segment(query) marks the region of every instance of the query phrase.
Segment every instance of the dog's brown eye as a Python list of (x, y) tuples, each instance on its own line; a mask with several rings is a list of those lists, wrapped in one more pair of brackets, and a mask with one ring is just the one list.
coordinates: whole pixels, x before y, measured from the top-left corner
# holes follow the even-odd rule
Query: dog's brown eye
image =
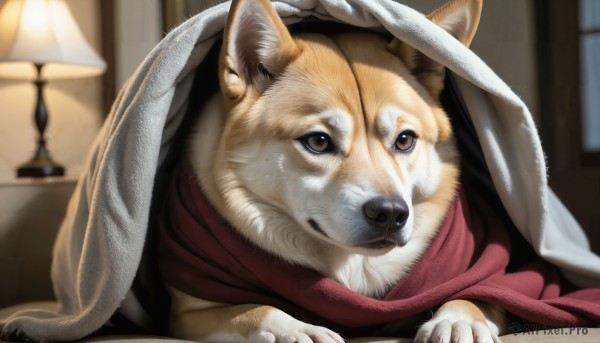
[(395, 143), (395, 148), (397, 151), (404, 152), (409, 152), (414, 148), (417, 138), (416, 133), (410, 130), (406, 130), (402, 132), (398, 135), (398, 136)]
[(313, 133), (303, 136), (299, 140), (309, 152), (317, 154), (326, 153), (331, 153), (335, 152), (335, 147), (332, 142), (330, 137), (326, 134), (321, 132)]

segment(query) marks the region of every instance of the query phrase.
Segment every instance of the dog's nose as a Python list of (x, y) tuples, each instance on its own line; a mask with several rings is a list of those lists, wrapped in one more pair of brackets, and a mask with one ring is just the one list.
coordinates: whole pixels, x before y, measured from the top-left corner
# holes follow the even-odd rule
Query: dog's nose
[(363, 211), (367, 220), (372, 226), (372, 227), (381, 231), (385, 234), (391, 234), (396, 232), (403, 228), (409, 216), (409, 211), (408, 206), (403, 198), (399, 197), (388, 198), (384, 197), (376, 197), (366, 202), (363, 206)]

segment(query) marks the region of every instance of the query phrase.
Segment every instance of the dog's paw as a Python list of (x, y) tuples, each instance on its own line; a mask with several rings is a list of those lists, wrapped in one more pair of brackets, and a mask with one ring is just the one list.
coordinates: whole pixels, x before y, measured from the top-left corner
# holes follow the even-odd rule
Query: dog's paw
[(305, 323), (298, 320), (281, 311), (270, 313), (258, 330), (250, 334), (249, 339), (250, 343), (343, 343), (344, 339), (336, 333), (326, 328)]
[(446, 304), (436, 312), (433, 318), (421, 326), (418, 331), (414, 341), (418, 343), (458, 343), (499, 343), (500, 341), (498, 337), (499, 331), (496, 325), (485, 318), (479, 309), (469, 302), (466, 307), (463, 301), (458, 301), (453, 304)]
[(415, 339), (415, 343), (448, 343), (452, 342), (469, 343), (473, 342), (478, 343), (499, 343), (500, 341), (497, 335), (495, 335), (486, 323), (477, 321), (457, 320), (439, 318), (435, 318), (421, 326)]

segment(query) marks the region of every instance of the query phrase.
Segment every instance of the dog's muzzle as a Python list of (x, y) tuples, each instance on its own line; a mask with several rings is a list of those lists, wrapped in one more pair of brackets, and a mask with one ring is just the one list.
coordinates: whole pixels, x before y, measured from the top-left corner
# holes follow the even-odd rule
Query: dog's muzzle
[(405, 225), (409, 217), (409, 208), (405, 200), (400, 197), (375, 197), (368, 201), (363, 206), (363, 213), (370, 230), (367, 241), (363, 242), (357, 245), (365, 248), (378, 249), (385, 248), (394, 245), (402, 246), (406, 244), (406, 239), (401, 232)]

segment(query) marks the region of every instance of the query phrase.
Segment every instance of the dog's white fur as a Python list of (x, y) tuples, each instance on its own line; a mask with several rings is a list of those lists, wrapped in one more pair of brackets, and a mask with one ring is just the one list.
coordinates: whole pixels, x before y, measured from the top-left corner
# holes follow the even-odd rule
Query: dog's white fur
[[(371, 297), (381, 297), (408, 272), (423, 254), (436, 232), (454, 195), (458, 178), (457, 155), (448, 118), (437, 102), (443, 86), (444, 68), (395, 38), (389, 43), (375, 34), (356, 32), (327, 36), (319, 34), (300, 34), (291, 36), (267, 0), (234, 0), (228, 20), (219, 68), (222, 92), (208, 101), (197, 124), (190, 146), (192, 164), (205, 194), (220, 213), (244, 236), (262, 249), (285, 260), (315, 269), (358, 293)], [(277, 342), (282, 341), (341, 342), (342, 338), (329, 330), (301, 322), (274, 308), (257, 305), (228, 306), (195, 299), (173, 288), (172, 332), (182, 338), (221, 341)], [(422, 327), (417, 338), (428, 341), (459, 334), (493, 339), (499, 331), (473, 302), (459, 300), (443, 305), (433, 319)], [(428, 17), (468, 46), (478, 24), (481, 0), (452, 0)], [(370, 246), (375, 226), (365, 215), (366, 203), (378, 197), (403, 200), (409, 215), (398, 232), (386, 231), (375, 238), (393, 241), (394, 245)], [(411, 150), (404, 151), (394, 148), (406, 132), (416, 134), (416, 143)], [(317, 133), (327, 143), (335, 149), (318, 152), (309, 138)]]
[[(309, 204), (311, 199), (299, 199), (299, 190), (295, 189), (287, 192), (292, 199), (282, 199), (280, 193), (265, 194), (265, 190), (279, 190), (286, 185), (273, 185), (272, 171), (269, 163), (251, 163), (276, 158), (279, 173), (285, 174), (285, 179), (300, 179), (304, 177), (286, 166), (285, 156), (279, 147), (266, 147), (259, 143), (245, 147), (230, 158), (237, 164), (250, 165), (241, 176), (250, 193), (262, 193), (261, 202), (236, 204), (249, 199), (231, 199), (237, 203), (230, 206), (240, 212), (230, 213), (233, 217), (226, 217), (237, 225), (248, 228), (244, 235), (263, 249), (292, 262), (311, 267), (333, 278), (356, 292), (373, 297), (381, 295), (391, 285), (408, 272), (431, 238), (435, 231), (416, 229), (409, 242), (401, 248), (396, 248), (386, 253), (373, 256), (376, 252), (349, 247), (339, 247), (339, 243), (313, 236), (309, 229), (299, 231), (297, 222), (283, 210), (270, 204), (286, 203), (301, 200), (307, 200), (307, 204), (298, 206), (310, 214), (334, 214), (344, 217), (353, 217), (365, 200), (371, 198), (374, 193), (368, 183), (351, 185), (338, 190), (338, 199), (327, 198), (322, 202), (332, 204), (329, 208)], [(208, 101), (196, 126), (197, 130), (192, 143), (193, 161), (197, 175), (206, 194), (217, 194), (216, 185), (211, 181), (215, 173), (221, 173), (213, 164), (223, 126), (224, 103), (218, 94)], [(298, 184), (302, 187), (321, 194), (329, 176), (325, 174), (322, 178), (307, 177)], [(434, 228), (438, 221), (431, 217), (420, 217), (417, 222), (428, 228)], [(396, 189), (408, 188), (398, 180), (394, 180), (397, 184)], [(439, 158), (433, 154), (433, 163), (440, 163)], [(325, 112), (324, 117), (333, 117), (335, 114)], [(333, 223), (331, 227), (339, 227), (344, 224)], [(382, 171), (379, 175), (383, 177), (388, 173)], [(414, 217), (410, 216), (411, 220), (406, 225), (411, 225)], [(433, 168), (435, 173), (439, 173), (439, 169)], [(269, 204), (262, 203), (266, 199)]]

